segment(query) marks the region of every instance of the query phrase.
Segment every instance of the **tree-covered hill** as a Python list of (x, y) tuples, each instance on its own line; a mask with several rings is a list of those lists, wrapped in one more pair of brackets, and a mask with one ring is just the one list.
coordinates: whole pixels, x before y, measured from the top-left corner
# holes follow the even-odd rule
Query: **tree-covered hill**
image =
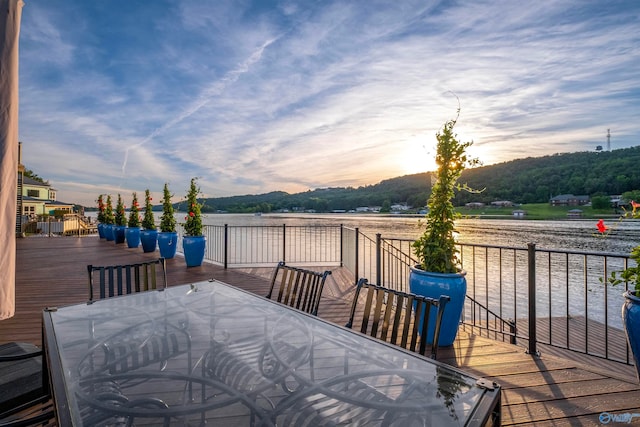
[[(455, 204), (460, 205), (472, 201), (488, 203), (499, 200), (507, 200), (517, 203), (546, 203), (552, 196), (570, 193), (576, 195), (610, 195), (640, 189), (640, 146), (608, 152), (584, 152), (560, 154), (534, 158), (527, 158), (466, 170), (460, 181), (475, 189), (485, 189), (481, 194), (459, 192), (456, 196)], [(286, 209), (292, 211), (305, 209), (321, 212), (356, 209), (361, 206), (383, 206), (396, 203), (405, 203), (413, 207), (425, 206), (431, 184), (431, 173), (422, 173), (384, 180), (378, 184), (358, 187), (316, 189), (301, 193), (291, 194), (283, 192), (205, 199), (203, 211), (208, 212), (222, 211), (235, 212), (268, 212)]]
[(561, 194), (588, 195), (611, 195), (640, 189), (640, 146), (606, 152), (584, 152), (560, 154), (535, 158), (528, 158), (465, 171), (462, 179), (474, 188), (486, 188), (485, 192), (479, 195), (461, 193), (457, 195), (457, 202), (462, 203), (472, 200), (487, 202), (498, 200), (510, 200), (520, 203), (538, 203), (548, 201), (550, 197)]

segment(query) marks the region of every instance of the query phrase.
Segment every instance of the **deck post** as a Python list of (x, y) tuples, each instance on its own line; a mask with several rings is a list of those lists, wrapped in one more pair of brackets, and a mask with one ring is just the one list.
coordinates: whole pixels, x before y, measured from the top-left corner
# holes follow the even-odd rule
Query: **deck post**
[(228, 224), (224, 224), (224, 240), (223, 259), (224, 269), (226, 270), (228, 267)]
[(282, 261), (285, 262), (286, 262), (286, 224), (283, 224), (282, 235)]
[(381, 273), (382, 269), (381, 262), (381, 233), (377, 233), (376, 236), (376, 285), (381, 286)]
[(528, 348), (528, 353), (534, 355), (538, 354), (536, 343), (537, 343), (536, 318), (536, 247), (535, 243), (528, 243), (528, 321), (528, 329), (529, 333)]
[(344, 242), (344, 232), (343, 234), (344, 228), (344, 226), (341, 222), (340, 227), (340, 267), (344, 267), (344, 256), (343, 252)]
[(354, 275), (355, 279), (354, 281), (354, 285), (358, 283), (359, 277), (359, 229), (357, 226), (355, 229), (355, 260)]

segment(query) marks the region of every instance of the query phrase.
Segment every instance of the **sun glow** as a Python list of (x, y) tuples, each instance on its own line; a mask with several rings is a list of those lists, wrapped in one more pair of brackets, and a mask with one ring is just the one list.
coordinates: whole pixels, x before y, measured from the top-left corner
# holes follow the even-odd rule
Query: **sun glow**
[(413, 174), (433, 171), (436, 169), (435, 158), (435, 147), (432, 146), (434, 142), (429, 142), (425, 136), (414, 136), (406, 142), (405, 147), (398, 155), (399, 161), (405, 174)]

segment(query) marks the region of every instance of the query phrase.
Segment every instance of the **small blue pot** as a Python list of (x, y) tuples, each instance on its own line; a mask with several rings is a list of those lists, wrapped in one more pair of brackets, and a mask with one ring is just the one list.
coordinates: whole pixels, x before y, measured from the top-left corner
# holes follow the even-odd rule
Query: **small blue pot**
[[(467, 272), (445, 274), (441, 273), (427, 272), (415, 267), (411, 267), (409, 281), (410, 291), (415, 294), (437, 299), (443, 295), (449, 296), (450, 300), (445, 307), (442, 319), (439, 341), (439, 346), (448, 346), (452, 345), (456, 337), (461, 316), (466, 296), (467, 285), (465, 276)], [(427, 332), (427, 343), (432, 343), (433, 339), (436, 319), (436, 313), (433, 309), (430, 314), (428, 331)]]
[(147, 253), (155, 251), (157, 246), (158, 230), (151, 230), (143, 229), (140, 233), (140, 238), (143, 248), (143, 252)]
[(116, 244), (120, 244), (125, 242), (125, 232), (126, 226), (122, 226), (114, 225), (113, 228), (113, 232), (115, 243)]
[(183, 236), (183, 248), (184, 256), (186, 263), (187, 267), (194, 267), (202, 265), (204, 257), (206, 244), (206, 240), (205, 236)]
[(640, 297), (632, 291), (626, 291), (624, 294), (625, 301), (622, 307), (622, 315), (623, 323), (628, 342), (634, 358), (636, 371), (638, 382), (640, 382)]
[(103, 232), (106, 240), (109, 241), (114, 241), (113, 225), (111, 224), (104, 224), (103, 228)]
[(130, 248), (137, 248), (140, 244), (140, 227), (127, 227), (125, 233), (127, 245)]
[(161, 257), (166, 259), (170, 259), (174, 257), (176, 253), (177, 249), (177, 232), (160, 232), (157, 236), (158, 245), (160, 252)]

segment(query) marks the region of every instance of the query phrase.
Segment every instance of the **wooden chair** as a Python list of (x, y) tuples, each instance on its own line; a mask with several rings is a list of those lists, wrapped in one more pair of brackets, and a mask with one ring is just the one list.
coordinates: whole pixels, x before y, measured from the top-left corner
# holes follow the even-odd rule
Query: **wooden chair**
[(303, 311), (313, 315), (317, 315), (319, 303), (327, 276), (331, 274), (331, 271), (318, 272), (285, 265), (281, 260), (278, 264), (272, 276), (270, 288), (267, 298), (271, 299), (272, 295), (277, 301), (289, 306)]
[[(87, 268), (89, 276), (89, 302), (94, 301), (94, 277), (97, 276), (97, 282), (99, 286), (99, 299), (103, 299), (109, 297), (128, 294), (161, 288), (165, 289), (167, 285), (166, 270), (166, 263), (164, 258), (161, 258), (153, 260), (124, 265), (100, 266), (88, 265)], [(160, 267), (160, 272), (157, 272), (157, 267)]]
[(43, 353), (41, 349), (32, 344), (12, 342), (0, 345), (0, 425), (13, 427), (33, 425), (52, 425), (55, 415), (48, 386), (46, 384), (43, 369)]
[[(420, 331), (427, 331), (429, 326), (431, 310), (436, 310), (434, 335), (431, 347), (430, 357), (436, 359), (442, 316), (446, 305), (449, 300), (449, 296), (441, 296), (438, 300), (393, 290), (368, 283), (367, 279), (360, 279), (357, 284), (348, 323), (344, 326), (350, 328), (354, 327), (354, 322), (357, 330), (368, 335), (418, 353), (425, 355), (428, 340), (421, 337)], [(366, 291), (364, 310), (358, 304), (360, 294)]]

